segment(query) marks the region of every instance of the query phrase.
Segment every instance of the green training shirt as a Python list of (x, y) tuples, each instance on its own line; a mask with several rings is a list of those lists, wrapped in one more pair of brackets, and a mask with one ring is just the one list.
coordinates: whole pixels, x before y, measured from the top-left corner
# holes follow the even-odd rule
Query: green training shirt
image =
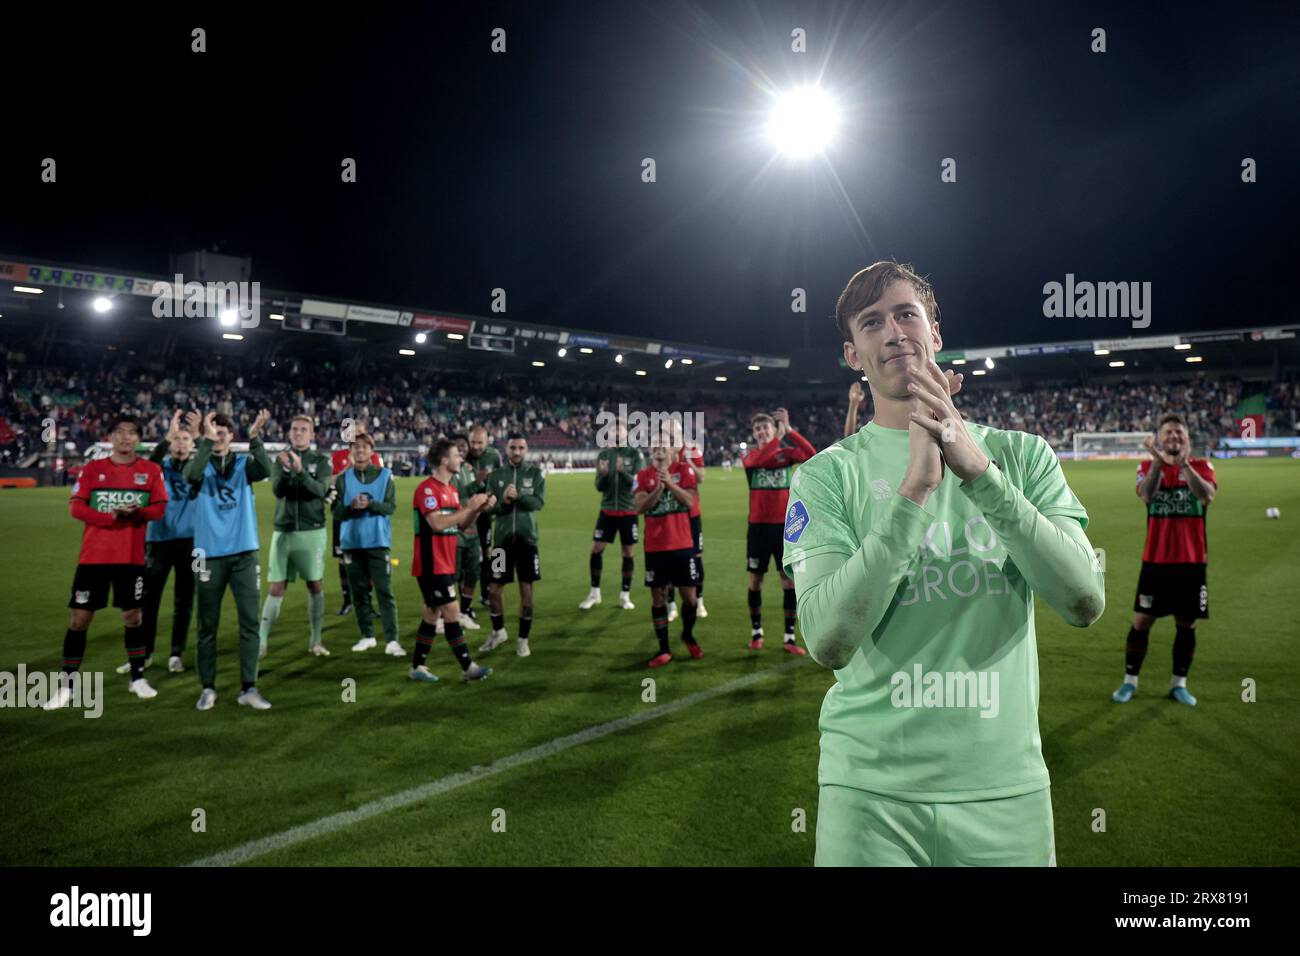
[[(645, 465), (645, 458), (640, 449), (633, 447), (612, 447), (602, 449), (597, 456), (596, 488), (601, 492), (600, 511), (618, 514), (636, 514), (634, 487), (636, 475)], [(602, 475), (598, 469), (601, 461), (607, 462), (608, 473)], [(622, 471), (618, 469), (618, 463), (622, 462)]]
[(278, 452), (271, 460), (271, 479), (273, 493), (276, 499), (273, 526), (275, 530), (290, 532), (316, 530), (325, 527), (325, 499), (332, 480), (331, 458), (326, 452), (310, 449), (298, 453), (303, 464), (301, 473), (285, 468), (280, 464)]
[[(538, 539), (537, 514), (545, 505), (545, 478), (538, 466), (526, 461), (517, 467), (506, 462), (487, 476), (484, 489), (488, 493), (496, 496), (497, 502), (489, 513), (495, 516), (492, 538), (493, 547), (515, 540), (537, 545)], [(511, 484), (515, 485), (518, 497), (510, 503), (504, 502), (504, 490)]]
[[(1067, 484), (1053, 450), (1038, 436), (963, 423), (992, 462), (986, 473), (965, 484), (949, 470), (923, 507), (897, 494), (908, 465), (908, 432), (871, 423), (802, 464), (792, 485), (784, 533), (784, 565), (799, 587), (801, 621), (814, 573), (838, 565), (857, 575), (851, 587), (832, 595), (841, 625), (825, 633), (842, 634), (878, 621), (869, 635), (855, 634), (849, 650), (809, 644), (815, 658), (834, 660), (836, 683), (826, 694), (821, 711), (820, 785), (841, 785), (913, 802), (956, 802), (1002, 798), (1033, 792), (1049, 786), (1037, 719), (1039, 684), (1032, 589), (1005, 545), (1031, 542), (1036, 554), (1050, 554), (1073, 589), (1053, 588), (1053, 606), (1081, 607), (1078, 618), (1096, 618), (1100, 570), (1082, 533), (1088, 515)], [(848, 567), (859, 558), (867, 567)]]
[[(468, 460), (464, 460), (459, 472), (452, 476), (451, 484), (458, 492), (462, 507), (468, 504), (469, 498), (479, 490), (480, 484), (477, 479), (477, 472), (475, 468)], [(478, 537), (476, 522), (472, 522), (467, 528), (458, 530), (458, 540), (460, 544), (470, 544), (477, 541)]]

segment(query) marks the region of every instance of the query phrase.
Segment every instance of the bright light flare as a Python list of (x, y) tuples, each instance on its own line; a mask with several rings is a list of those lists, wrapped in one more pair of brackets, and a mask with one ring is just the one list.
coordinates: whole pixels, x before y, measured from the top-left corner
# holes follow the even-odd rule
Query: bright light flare
[(774, 107), (767, 126), (767, 134), (772, 142), (782, 153), (795, 158), (808, 157), (822, 152), (834, 139), (839, 123), (838, 109), (829, 95), (818, 87), (803, 87), (794, 90), (779, 98)]

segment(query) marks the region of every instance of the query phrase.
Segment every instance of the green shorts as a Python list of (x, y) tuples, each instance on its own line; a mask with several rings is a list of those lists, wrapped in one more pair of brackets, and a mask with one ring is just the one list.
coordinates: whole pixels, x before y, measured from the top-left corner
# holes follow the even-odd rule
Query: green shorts
[(480, 539), (476, 535), (468, 538), (462, 537), (457, 542), (457, 575), (459, 580), (476, 582), (480, 579), (482, 555)]
[(1055, 866), (1054, 835), (1050, 788), (1002, 799), (953, 803), (912, 803), (842, 786), (824, 785), (819, 788), (815, 866)]
[(324, 577), (324, 567), (327, 544), (327, 532), (325, 528), (294, 532), (272, 531), (268, 563), (268, 582), (294, 582), (300, 576), (306, 581), (321, 581)]

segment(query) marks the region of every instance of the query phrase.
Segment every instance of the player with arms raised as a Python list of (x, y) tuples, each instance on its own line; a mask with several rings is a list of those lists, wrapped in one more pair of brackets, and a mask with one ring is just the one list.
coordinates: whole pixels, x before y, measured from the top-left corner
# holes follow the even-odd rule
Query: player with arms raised
[(933, 359), (942, 346), (936, 304), (930, 284), (906, 266), (882, 261), (854, 275), (838, 300), (836, 314), (847, 364), (867, 375), (875, 415), (861, 430), (815, 456), (795, 475), (785, 528), (785, 562), (797, 585), (802, 630), (813, 658), (837, 676), (822, 705), (816, 859), (818, 865), (1049, 865), (1054, 862), (1052, 808), (1037, 719), (1039, 691), (1034, 621), (1035, 595), (1075, 627), (1087, 627), (1103, 613), (1104, 573), (1084, 532), (1088, 515), (1066, 483), (1056, 455), (1041, 437), (964, 422), (951, 401), (960, 376), (945, 377)]
[(794, 583), (784, 571), (782, 533), (793, 465), (808, 461), (817, 451), (802, 435), (790, 427), (788, 412), (780, 407), (773, 415), (758, 412), (750, 421), (756, 446), (745, 455), (743, 460), (750, 492), (747, 540), (748, 601), (751, 624), (750, 650), (760, 650), (763, 646), (762, 609), (762, 587), (769, 560), (774, 560), (782, 585), (785, 623), (783, 648), (788, 652), (802, 656), (806, 651), (796, 643), (797, 599)]
[(192, 565), (194, 498), (183, 474), (184, 467), (193, 454), (195, 437), (200, 424), (200, 414), (192, 411), (185, 417), (179, 409), (174, 413), (166, 436), (153, 449), (149, 459), (160, 466), (168, 494), (166, 509), (161, 519), (150, 522), (147, 529), (145, 599), (143, 622), (146, 646), (146, 668), (154, 651), (162, 596), (168, 576), (175, 570), (172, 627), (168, 670), (172, 673), (184, 672), (182, 657), (187, 643), (190, 624), (193, 616), (195, 575)]
[(51, 710), (67, 706), (73, 700), (72, 677), (79, 670), (86, 648), (88, 628), (97, 610), (107, 606), (111, 587), (115, 607), (121, 609), (129, 669), (128, 691), (144, 700), (158, 694), (142, 675), (147, 648), (142, 625), (146, 575), (145, 562), (146, 524), (163, 516), (168, 498), (159, 465), (135, 455), (140, 436), (139, 422), (130, 415), (115, 416), (109, 438), (113, 449), (109, 457), (87, 463), (73, 489), (70, 504), (71, 517), (84, 523), (80, 552), (69, 601), (70, 618), (63, 645), (62, 678), (44, 707)]
[(1178, 414), (1166, 414), (1160, 421), (1155, 442), (1149, 437), (1144, 445), (1152, 457), (1142, 462), (1137, 469), (1137, 494), (1147, 506), (1147, 533), (1134, 608), (1133, 622), (1127, 638), (1125, 678), (1111, 698), (1120, 704), (1131, 700), (1136, 692), (1140, 670), (1148, 648), (1151, 627), (1158, 617), (1174, 615), (1176, 631), (1173, 647), (1173, 669), (1169, 697), (1181, 703), (1195, 707), (1196, 699), (1185, 687), (1196, 646), (1195, 629), (1197, 619), (1208, 618), (1206, 514), (1218, 488), (1213, 464), (1204, 459), (1190, 457), (1191, 443), (1185, 420)]
[(844, 428), (844, 437), (849, 437), (857, 432), (859, 427), (858, 421), (861, 405), (865, 396), (860, 382), (855, 381), (850, 385), (848, 404)]
[(270, 478), (271, 466), (260, 436), (270, 414), (265, 408), (258, 413), (248, 432), (249, 453), (243, 455), (229, 450), (235, 433), (233, 420), (223, 413), (209, 413), (204, 420), (204, 435), (183, 473), (196, 499), (194, 542), (200, 564), (197, 583), (198, 625), (196, 663), (202, 689), (195, 709), (209, 711), (216, 705), (217, 642), (223, 597), (228, 586), (235, 601), (238, 623), (238, 650), (241, 690), (236, 703), (265, 711), (272, 706), (256, 686), (259, 669), (260, 544), (253, 483)]

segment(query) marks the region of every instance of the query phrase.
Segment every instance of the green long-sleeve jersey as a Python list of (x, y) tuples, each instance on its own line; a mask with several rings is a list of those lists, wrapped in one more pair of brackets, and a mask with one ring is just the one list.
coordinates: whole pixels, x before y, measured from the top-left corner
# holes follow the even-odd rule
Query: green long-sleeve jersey
[(503, 458), (499, 450), (490, 446), (484, 449), (482, 456), (474, 457), (472, 452), (466, 455), (465, 462), (474, 469), (475, 475), (486, 468), (489, 472), (503, 465)]
[[(451, 484), (458, 492), (463, 507), (471, 496), (481, 490), (481, 484), (477, 479), (477, 472), (475, 467), (466, 459), (462, 464), (460, 471), (452, 477)], [(460, 542), (465, 543), (477, 541), (478, 535), (476, 522), (470, 524), (467, 529), (460, 529), (458, 533)]]
[[(492, 540), (494, 545), (504, 544), (513, 539), (536, 545), (538, 541), (537, 514), (545, 505), (545, 479), (539, 468), (527, 462), (514, 466), (507, 462), (490, 473), (485, 481), (483, 490), (497, 497), (497, 503), (489, 513), (495, 516)], [(505, 488), (514, 484), (519, 497), (508, 503), (504, 501)]]
[[(634, 489), (636, 473), (645, 467), (645, 459), (643, 453), (635, 447), (613, 447), (600, 450), (597, 459), (596, 487), (601, 493), (601, 511), (613, 514), (635, 514)], [(605, 474), (601, 473), (601, 462), (606, 463), (607, 470)], [(622, 465), (621, 472), (618, 466), (621, 461)]]
[(1039, 687), (1034, 601), (1036, 595), (1073, 626), (1086, 627), (1102, 613), (1105, 601), (1104, 575), (1085, 534), (1088, 514), (1068, 485), (1054, 451), (1041, 437), (964, 422), (971, 439), (992, 461), (985, 473), (964, 482), (950, 468), (922, 506), (897, 492), (909, 469), (909, 431), (871, 423), (802, 464), (792, 483), (784, 530), (784, 567), (795, 581), (800, 625), (814, 660), (835, 669), (836, 682), (826, 695), (821, 712), (820, 783), (846, 786), (906, 801), (930, 803), (1001, 799), (1048, 787), (1037, 718)]
[(330, 487), (332, 467), (329, 455), (320, 451), (308, 449), (299, 453), (303, 466), (300, 472), (282, 467), (278, 456), (272, 460), (271, 482), (276, 501), (273, 526), (276, 531), (305, 531), (323, 528), (325, 523), (325, 498)]

